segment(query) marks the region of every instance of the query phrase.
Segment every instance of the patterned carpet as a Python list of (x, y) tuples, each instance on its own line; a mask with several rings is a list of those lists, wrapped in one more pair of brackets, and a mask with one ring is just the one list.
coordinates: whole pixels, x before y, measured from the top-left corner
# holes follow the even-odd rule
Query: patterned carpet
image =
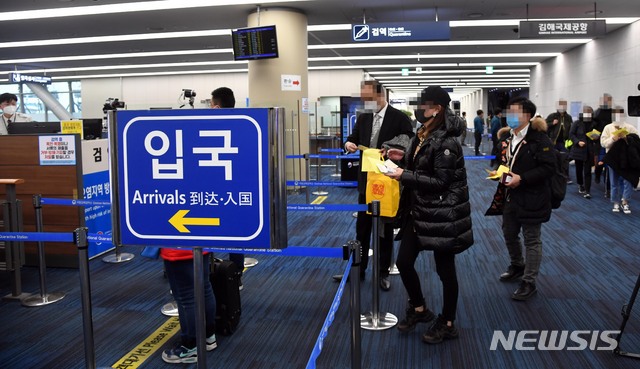
[[(496, 184), (484, 179), (487, 161), (468, 160), (467, 165), (470, 182), (475, 245), (457, 258), (460, 294), (456, 325), (460, 332), (460, 338), (437, 345), (426, 345), (419, 340), (426, 324), (406, 335), (394, 329), (376, 332), (362, 330), (362, 368), (374, 369), (453, 368), (637, 368), (640, 361), (613, 355), (610, 350), (520, 350), (490, 349), (494, 332), (554, 330), (563, 331), (590, 331), (580, 336), (590, 343), (591, 331), (617, 330), (621, 322), (621, 307), (628, 301), (640, 270), (640, 236), (638, 230), (640, 207), (633, 207), (632, 215), (612, 214), (610, 203), (603, 196), (603, 184), (593, 186), (591, 200), (582, 199), (575, 184), (568, 187), (567, 199), (543, 228), (543, 260), (538, 281), (538, 294), (526, 303), (513, 301), (510, 296), (518, 283), (500, 283), (496, 277), (507, 267), (508, 257), (503, 244), (499, 217), (484, 217)], [(219, 337), (219, 348), (207, 354), (208, 367), (228, 369), (304, 368), (306, 364), (338, 286), (330, 277), (344, 270), (345, 262), (337, 259), (249, 255), (259, 259), (258, 265), (247, 270), (244, 277), (242, 321), (238, 331), (232, 337)], [(110, 367), (166, 322), (168, 318), (160, 314), (161, 307), (171, 300), (161, 262), (137, 256), (129, 263), (107, 264), (98, 259), (90, 262), (96, 361), (98, 367)], [(78, 270), (48, 269), (48, 290), (66, 292), (67, 296), (59, 302), (45, 307), (25, 308), (18, 303), (4, 300), (0, 302), (0, 368), (85, 368), (85, 359)], [(340, 247), (355, 235), (355, 220), (351, 213), (289, 212), (289, 245), (318, 247)], [(317, 367), (329, 369), (350, 368), (350, 332), (347, 288), (334, 322), (327, 334)], [(441, 288), (430, 253), (422, 253), (417, 262), (428, 307), (439, 312), (442, 302)], [(392, 290), (380, 293), (380, 310), (403, 317), (407, 297), (398, 276), (392, 276)], [(640, 353), (640, 303), (630, 318), (622, 343), (623, 350)], [(355, 189), (330, 187), (325, 204), (354, 204), (357, 198)], [(23, 273), (23, 291), (37, 292), (39, 284), (37, 268), (24, 268)], [(361, 290), (363, 312), (371, 309), (372, 285), (370, 270)], [(159, 350), (140, 364), (139, 368), (169, 368), (178, 366), (162, 362)], [(4, 271), (0, 276), (0, 293), (4, 296), (10, 292), (8, 276)], [(289, 196), (289, 203), (304, 203), (304, 192)], [(606, 342), (595, 340), (596, 347), (607, 346)], [(333, 169), (325, 168), (327, 181)], [(186, 368), (195, 368), (197, 364), (182, 364)], [(568, 346), (579, 346), (577, 342), (569, 341)]]

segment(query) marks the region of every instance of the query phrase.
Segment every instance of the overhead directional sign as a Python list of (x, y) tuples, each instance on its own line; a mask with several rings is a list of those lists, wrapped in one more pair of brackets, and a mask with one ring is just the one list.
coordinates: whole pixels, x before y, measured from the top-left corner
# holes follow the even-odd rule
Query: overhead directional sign
[(410, 22), (388, 23), (373, 23), (356, 25), (352, 25), (352, 40), (355, 42), (390, 42), (413, 41), (446, 40), (450, 40), (450, 27), (449, 22)]
[(270, 227), (269, 210), (272, 202), (269, 189), (269, 152), (268, 109), (205, 109), (207, 110), (117, 111), (118, 159), (118, 176), (119, 230), (121, 243), (127, 245), (213, 246), (270, 248)]
[(519, 38), (588, 38), (600, 36), (606, 34), (606, 20), (577, 20), (573, 21), (567, 20), (545, 20), (543, 21), (520, 21), (519, 34)]

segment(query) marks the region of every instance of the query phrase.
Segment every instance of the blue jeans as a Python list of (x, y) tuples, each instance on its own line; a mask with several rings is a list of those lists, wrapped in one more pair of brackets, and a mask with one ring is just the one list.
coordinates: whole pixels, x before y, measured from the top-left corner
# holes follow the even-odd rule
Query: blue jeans
[[(633, 191), (633, 187), (631, 183), (620, 176), (610, 167), (608, 167), (610, 184), (610, 198), (611, 202), (615, 203), (619, 203), (621, 199), (627, 202), (629, 201)], [(622, 191), (622, 197), (620, 197), (620, 191)]]
[[(193, 259), (187, 260), (172, 261), (164, 260), (165, 269), (173, 296), (177, 304), (181, 331), (181, 337), (182, 345), (188, 348), (192, 348), (196, 346), (196, 310), (194, 290), (194, 272)], [(203, 255), (203, 275), (204, 281), (205, 303), (206, 335), (208, 337), (215, 333), (215, 325), (216, 303), (209, 277), (210, 259), (209, 255)]]

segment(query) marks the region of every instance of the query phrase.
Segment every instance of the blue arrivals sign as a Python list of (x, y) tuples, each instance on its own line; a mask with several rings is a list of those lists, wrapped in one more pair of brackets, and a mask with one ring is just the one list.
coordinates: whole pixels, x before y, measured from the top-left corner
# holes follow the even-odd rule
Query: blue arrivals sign
[(207, 110), (118, 111), (116, 117), (117, 140), (119, 225), (119, 240), (125, 245), (211, 246), (269, 248), (270, 242), (269, 139), (268, 121), (269, 109), (205, 109)]
[(450, 40), (450, 27), (448, 22), (413, 22), (391, 23), (375, 23), (356, 25), (352, 25), (352, 40), (355, 42), (391, 42), (414, 41)]

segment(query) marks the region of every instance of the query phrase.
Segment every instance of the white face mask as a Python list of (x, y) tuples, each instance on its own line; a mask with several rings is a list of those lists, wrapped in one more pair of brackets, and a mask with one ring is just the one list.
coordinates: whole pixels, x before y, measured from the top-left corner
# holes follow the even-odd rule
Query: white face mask
[(560, 104), (557, 108), (557, 111), (561, 113), (565, 112), (566, 110), (565, 106), (560, 106)]
[(592, 113), (583, 113), (583, 118), (592, 118)]
[(377, 103), (376, 101), (364, 101), (364, 109), (368, 111), (370, 111), (377, 112), (378, 108)]
[(13, 115), (16, 113), (17, 107), (14, 105), (8, 105), (3, 108), (3, 113), (7, 115)]

